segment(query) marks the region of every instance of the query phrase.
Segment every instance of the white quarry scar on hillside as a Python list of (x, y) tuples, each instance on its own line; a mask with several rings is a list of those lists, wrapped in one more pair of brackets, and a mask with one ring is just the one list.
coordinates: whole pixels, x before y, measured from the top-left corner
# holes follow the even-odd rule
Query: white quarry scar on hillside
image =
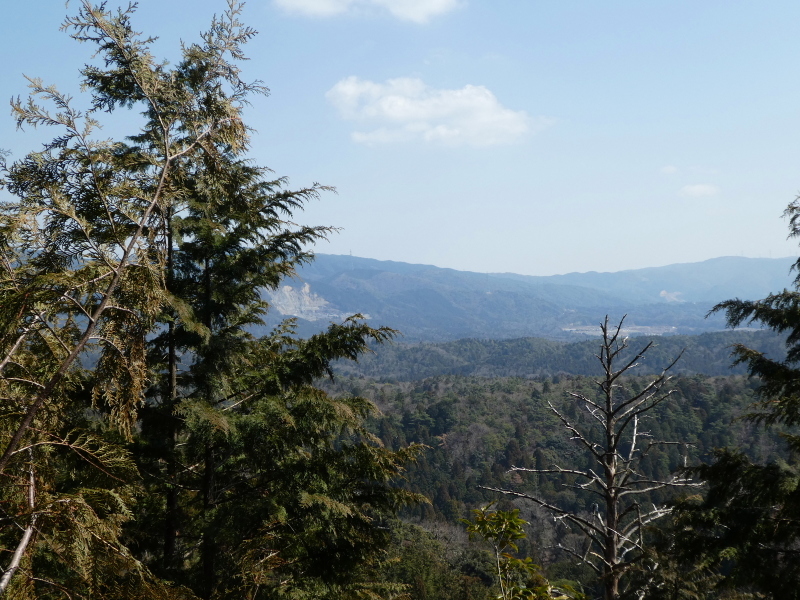
[[(349, 315), (335, 308), (326, 300), (317, 294), (311, 291), (310, 284), (306, 283), (300, 287), (284, 285), (272, 292), (268, 292), (267, 296), (272, 308), (282, 315), (301, 318), (308, 321), (329, 320), (340, 320)], [(363, 316), (369, 319), (369, 314)]]

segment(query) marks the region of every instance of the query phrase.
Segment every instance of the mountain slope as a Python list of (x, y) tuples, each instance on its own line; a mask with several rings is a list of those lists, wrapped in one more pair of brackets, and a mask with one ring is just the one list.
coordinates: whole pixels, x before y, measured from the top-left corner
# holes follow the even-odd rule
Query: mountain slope
[(574, 285), (600, 290), (639, 303), (667, 301), (702, 302), (714, 303), (734, 297), (759, 299), (771, 292), (779, 291), (791, 284), (790, 269), (796, 259), (791, 257), (778, 259), (735, 257), (720, 257), (696, 263), (686, 263), (609, 273), (587, 272), (541, 277), (524, 276), (509, 274), (501, 275), (536, 284), (540, 283)]
[(537, 336), (569, 340), (595, 333), (597, 324), (607, 313), (616, 319), (627, 313), (630, 334), (692, 334), (722, 329), (725, 323), (718, 314), (707, 320), (706, 313), (717, 302), (734, 297), (757, 298), (790, 285), (789, 268), (794, 259), (753, 259), (727, 257), (701, 262), (613, 273), (577, 273), (546, 277), (466, 272), (428, 266), (347, 256), (319, 254), (314, 262), (301, 268), (297, 282), (290, 282), (268, 297), (275, 309), (273, 319), (283, 316), (297, 316), (300, 333), (309, 334), (354, 312), (366, 315), (372, 324), (390, 326), (402, 331), (408, 341), (442, 341), (469, 337), (498, 339)]

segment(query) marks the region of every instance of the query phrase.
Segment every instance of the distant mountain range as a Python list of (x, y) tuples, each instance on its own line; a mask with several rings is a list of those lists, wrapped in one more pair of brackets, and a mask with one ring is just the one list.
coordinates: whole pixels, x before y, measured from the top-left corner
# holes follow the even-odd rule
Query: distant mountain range
[(508, 273), (477, 273), (390, 261), (381, 261), (350, 256), (318, 254), (314, 262), (301, 268), (297, 280), (289, 280), (267, 298), (272, 304), (271, 320), (292, 316), (297, 318), (300, 334), (310, 334), (353, 313), (363, 313), (372, 325), (386, 325), (402, 331), (406, 341), (444, 341), (465, 338), (503, 339), (536, 336), (562, 340), (576, 340), (598, 333), (597, 325), (607, 313), (615, 320), (627, 313), (627, 333), (644, 335), (693, 334), (724, 329), (722, 315), (705, 316), (717, 302), (736, 297), (754, 300), (791, 286), (793, 278), (789, 270), (795, 258), (766, 259), (723, 257), (706, 261), (608, 273), (589, 272), (550, 276), (527, 276)]

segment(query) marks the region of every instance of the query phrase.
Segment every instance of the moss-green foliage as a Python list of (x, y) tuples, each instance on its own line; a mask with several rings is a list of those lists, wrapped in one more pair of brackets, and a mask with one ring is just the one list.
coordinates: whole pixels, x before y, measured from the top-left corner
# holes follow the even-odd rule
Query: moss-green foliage
[(539, 566), (533, 563), (530, 557), (521, 558), (516, 555), (519, 550), (518, 542), (527, 536), (524, 529), (528, 522), (519, 517), (520, 508), (506, 511), (492, 509), (490, 504), (486, 506), (472, 510), (473, 515), (470, 520), (463, 520), (471, 539), (478, 538), (489, 544), (494, 552), (494, 573), (499, 591), (498, 599), (507, 600), (585, 600), (585, 596), (567, 584), (554, 586), (541, 575)]
[[(202, 536), (213, 536), (215, 551), (215, 598), (267, 598), (276, 597), (343, 598), (343, 586), (374, 580), (369, 571), (378, 567), (382, 556), (380, 548), (389, 542), (389, 531), (381, 525), (400, 507), (417, 499), (411, 494), (386, 484), (402, 473), (405, 463), (413, 459), (416, 452), (414, 448), (391, 452), (372, 442), (362, 424), (372, 406), (361, 398), (328, 399), (315, 389), (299, 389), (280, 396), (266, 397), (250, 403), (246, 412), (233, 415), (230, 420), (231, 433), (217, 438), (214, 447), (215, 496), (212, 508), (204, 505), (198, 494), (181, 495), (181, 540), (179, 544), (185, 567), (176, 575), (192, 587), (201, 587), (203, 579)], [(189, 476), (180, 479), (184, 484), (192, 482)]]
[(396, 521), (392, 527), (392, 542), (382, 572), (384, 578), (389, 581), (406, 583), (409, 587), (407, 592), (413, 600), (489, 600), (492, 596), (491, 592), (493, 567), (491, 555), (476, 544), (467, 544), (463, 527), (446, 527), (434, 534), (416, 525)]
[(38, 418), (36, 430), (24, 448), (19, 450), (5, 475), (6, 485), (0, 486), (4, 519), (0, 532), (0, 547), (7, 550), (0, 555), (6, 567), (12, 553), (21, 542), (23, 530), (28, 526), (34, 527), (34, 534), (6, 594), (11, 598), (64, 598), (66, 589), (73, 598), (126, 599), (144, 597), (160, 599), (192, 597), (188, 591), (161, 581), (151, 573), (124, 543), (124, 528), (131, 523), (140, 489), (137, 484), (139, 477), (133, 457), (118, 435), (98, 413), (86, 410), (90, 403), (89, 392), (81, 387), (65, 398), (61, 399), (57, 415), (42, 410)]

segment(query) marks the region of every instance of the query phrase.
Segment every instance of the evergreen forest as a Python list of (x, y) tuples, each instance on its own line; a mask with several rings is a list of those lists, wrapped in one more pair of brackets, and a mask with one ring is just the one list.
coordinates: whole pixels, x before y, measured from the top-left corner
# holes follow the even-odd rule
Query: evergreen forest
[[(304, 338), (291, 318), (275, 323), (266, 294), (313, 259), (313, 245), (336, 232), (332, 225), (299, 225), (305, 205), (334, 191), (315, 182), (299, 188), (252, 160), (245, 111), (252, 99), (269, 91), (241, 71), (252, 29), (242, 22), (242, 5), (233, 0), (172, 66), (150, 53), (154, 40), (136, 31), (135, 5), (116, 10), (82, 0), (63, 28), (96, 55), (79, 73), (85, 105), (38, 79), (29, 79), (29, 96), (11, 100), (17, 126), (48, 131), (49, 142), (20, 158), (3, 154), (0, 213), (0, 599), (146, 599), (602, 600), (727, 600), (800, 598), (800, 293), (793, 288), (753, 301), (729, 299), (714, 309), (735, 331), (691, 336), (624, 338), (622, 314), (600, 323), (601, 337), (572, 344), (529, 338), (499, 341), (467, 339), (443, 344), (399, 345), (391, 322), (375, 327), (357, 313)], [(100, 128), (107, 122), (132, 127), (122, 138), (106, 139)], [(800, 233), (800, 201), (787, 207), (791, 236)]]

